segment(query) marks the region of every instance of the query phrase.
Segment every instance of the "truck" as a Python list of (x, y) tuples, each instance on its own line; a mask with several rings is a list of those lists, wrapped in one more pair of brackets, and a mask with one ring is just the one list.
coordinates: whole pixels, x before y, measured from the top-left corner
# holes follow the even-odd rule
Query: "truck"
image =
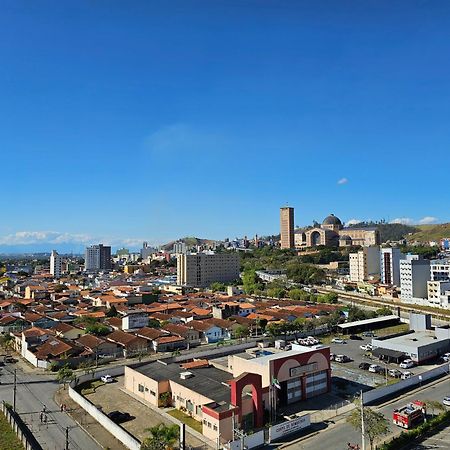
[(424, 421), (426, 417), (426, 404), (421, 401), (416, 400), (398, 409), (394, 409), (393, 414), (393, 423), (398, 426), (407, 429), (411, 428)]

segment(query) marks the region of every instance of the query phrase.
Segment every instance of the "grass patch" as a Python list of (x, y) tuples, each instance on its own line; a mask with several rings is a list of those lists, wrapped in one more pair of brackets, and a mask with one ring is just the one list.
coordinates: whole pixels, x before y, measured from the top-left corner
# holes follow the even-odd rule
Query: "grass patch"
[(0, 412), (0, 450), (24, 450), (24, 448), (18, 439), (2, 412)]
[(84, 383), (82, 388), (81, 390), (81, 394), (83, 395), (87, 395), (95, 393), (95, 390), (100, 386), (105, 384), (103, 381), (99, 380), (95, 380), (95, 381)]
[(168, 411), (168, 414), (175, 418), (184, 423), (188, 426), (202, 434), (202, 423), (198, 421), (181, 411), (177, 409), (172, 409), (174, 410)]
[(402, 323), (397, 325), (380, 329), (374, 331), (377, 336), (385, 336), (394, 334), (408, 331), (409, 329), (409, 325), (404, 323)]

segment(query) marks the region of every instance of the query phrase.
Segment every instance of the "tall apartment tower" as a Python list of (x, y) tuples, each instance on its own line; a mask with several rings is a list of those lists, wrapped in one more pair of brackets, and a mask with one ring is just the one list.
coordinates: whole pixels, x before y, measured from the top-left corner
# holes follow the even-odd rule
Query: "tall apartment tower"
[(380, 255), (380, 261), (381, 277), (380, 282), (384, 284), (391, 285), (400, 286), (400, 260), (405, 260), (405, 255), (401, 252), (399, 248), (382, 248)]
[(111, 246), (105, 246), (102, 244), (98, 244), (86, 248), (85, 253), (85, 271), (94, 271), (111, 270)]
[(294, 208), (290, 207), (280, 207), (280, 224), (281, 246), (282, 249), (291, 249), (295, 247), (294, 234)]
[(408, 254), (405, 259), (400, 260), (400, 287), (401, 291), (400, 296), (402, 300), (410, 301), (416, 299), (424, 299), (428, 297), (427, 286), (427, 282), (430, 281), (430, 261), (422, 259), (417, 255), (412, 255)]
[(55, 278), (59, 278), (61, 277), (62, 267), (62, 259), (61, 257), (56, 250), (51, 251), (50, 260), (50, 274)]
[(365, 247), (356, 253), (349, 253), (350, 281), (355, 282), (361, 282), (372, 279), (379, 278), (380, 274), (380, 247)]

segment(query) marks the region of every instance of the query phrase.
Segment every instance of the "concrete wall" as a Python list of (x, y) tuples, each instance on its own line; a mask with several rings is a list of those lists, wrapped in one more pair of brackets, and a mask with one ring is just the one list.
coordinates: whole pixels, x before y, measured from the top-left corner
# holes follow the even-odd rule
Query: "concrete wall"
[[(258, 447), (264, 445), (264, 430), (255, 433), (244, 437), (244, 448), (250, 449)], [(239, 450), (243, 448), (240, 439), (233, 441), (228, 444), (230, 450)]]
[(439, 367), (430, 370), (419, 375), (416, 375), (406, 380), (402, 380), (397, 383), (383, 387), (364, 393), (363, 397), (365, 406), (367, 405), (400, 392), (407, 389), (415, 386), (419, 386), (423, 383), (433, 379), (442, 377), (449, 374), (449, 364), (447, 363)]

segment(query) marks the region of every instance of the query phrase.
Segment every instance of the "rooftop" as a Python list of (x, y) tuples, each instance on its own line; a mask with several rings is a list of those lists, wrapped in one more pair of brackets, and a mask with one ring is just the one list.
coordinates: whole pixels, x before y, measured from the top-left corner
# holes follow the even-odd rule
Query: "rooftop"
[(344, 329), (361, 326), (373, 324), (377, 324), (386, 321), (394, 320), (400, 318), (396, 315), (387, 315), (389, 316), (384, 316), (368, 319), (351, 322), (346, 323), (338, 325), (339, 328)]
[(440, 339), (436, 336), (434, 331), (430, 330), (424, 331), (416, 331), (411, 333), (407, 333), (394, 337), (381, 340), (373, 339), (372, 341), (375, 347), (383, 347), (383, 344), (387, 343), (396, 345), (401, 346), (417, 348), (418, 347), (427, 345), (441, 341), (445, 341), (447, 339)]

